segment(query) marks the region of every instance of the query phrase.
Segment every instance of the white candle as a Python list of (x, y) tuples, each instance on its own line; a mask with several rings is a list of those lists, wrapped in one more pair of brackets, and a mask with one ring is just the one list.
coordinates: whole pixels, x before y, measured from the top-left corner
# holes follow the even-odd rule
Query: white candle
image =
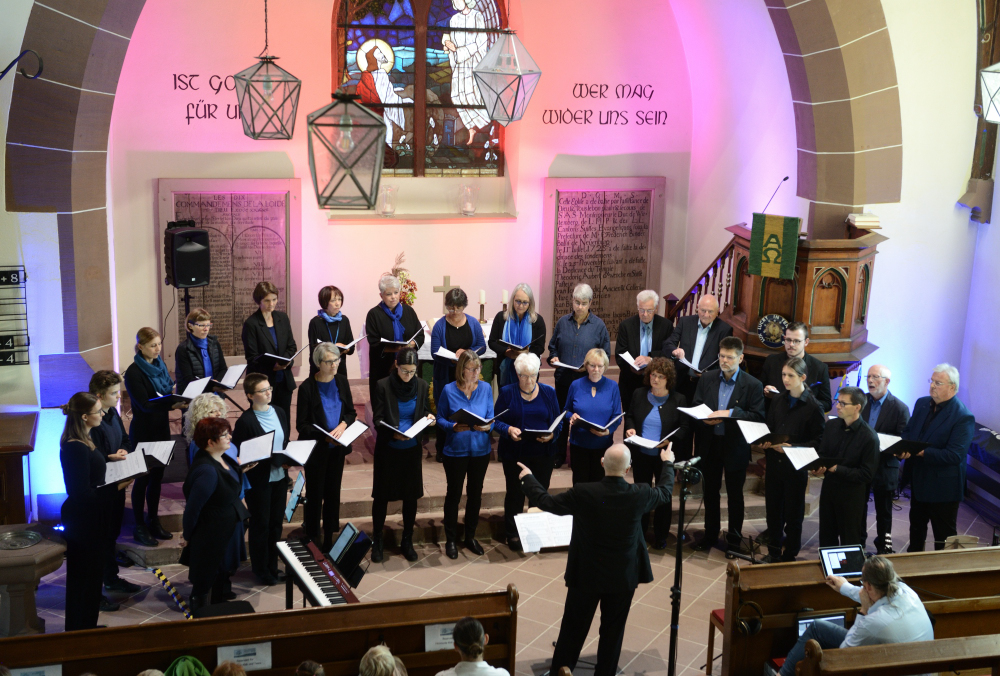
[(508, 305), (508, 292), (505, 288), (502, 291), (502, 304), (506, 305), (507, 303)]
[(480, 304), (485, 304), (486, 302), (486, 294), (485, 290), (480, 290), (480, 301), (479, 299)]

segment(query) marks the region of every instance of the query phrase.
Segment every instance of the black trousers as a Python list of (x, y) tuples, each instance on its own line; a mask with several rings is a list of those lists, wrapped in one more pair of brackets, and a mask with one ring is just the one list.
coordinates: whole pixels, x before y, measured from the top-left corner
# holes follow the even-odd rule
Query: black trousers
[[(403, 530), (402, 537), (412, 537), (417, 511), (417, 499), (402, 501)], [(381, 536), (383, 532), (387, 513), (388, 501), (375, 499), (373, 502), (372, 509), (372, 517), (373, 525), (372, 532), (374, 536)]]
[(580, 483), (601, 481), (605, 476), (601, 461), (606, 449), (601, 448), (595, 449), (587, 448), (574, 444), (570, 444), (570, 460), (572, 472), (572, 482), (574, 486)]
[[(891, 547), (891, 533), (894, 490), (874, 487), (871, 491), (875, 508), (876, 522), (876, 536), (874, 543), (877, 553), (881, 554), (886, 553), (887, 548)], [(867, 509), (862, 516), (865, 532), (865, 538), (867, 538)]]
[(466, 489), (465, 530), (465, 539), (474, 539), (478, 525), (485, 476), (489, 465), (490, 454), (481, 456), (461, 457), (444, 456), (444, 466), (447, 483), (444, 511), (444, 525), (447, 541), (457, 541), (458, 510), (464, 488)]
[[(555, 387), (560, 410), (565, 410), (566, 402), (570, 385), (576, 380), (586, 375), (582, 373), (573, 372), (560, 378), (555, 380)], [(569, 426), (567, 421), (564, 421), (555, 445), (555, 463), (560, 465), (566, 463), (567, 453), (567, 446), (569, 438)], [(556, 367), (557, 371), (561, 369)]]
[(819, 547), (826, 547), (844, 545), (863, 544), (866, 538), (866, 530), (862, 515), (867, 513), (867, 497), (864, 486), (842, 486), (832, 485), (825, 478), (820, 497), (819, 526)]
[(743, 453), (736, 453), (727, 449), (724, 436), (713, 436), (709, 449), (702, 461), (703, 487), (705, 514), (705, 537), (711, 541), (718, 538), (721, 528), (721, 487), (724, 474), (727, 491), (728, 519), (727, 542), (739, 546), (744, 518), (744, 503), (743, 488), (747, 473), (748, 460)]
[(144, 517), (144, 510), (147, 506), (150, 522), (158, 517), (158, 510), (161, 491), (161, 486), (165, 467), (158, 467), (149, 470), (149, 472), (136, 478), (133, 484), (131, 495), (131, 500), (135, 526), (148, 525)]
[(574, 671), (598, 606), (601, 610), (599, 637), (595, 676), (614, 676), (616, 672), (628, 615), (635, 590), (601, 593), (581, 588), (569, 587), (567, 593), (562, 621), (549, 673), (557, 673), (563, 665)]
[(340, 449), (330, 447), (320, 442), (304, 465), (307, 498), (303, 510), (303, 524), (306, 536), (315, 540), (320, 534), (320, 519), (322, 515), (323, 543), (323, 552), (328, 550), (327, 544), (332, 546), (334, 533), (340, 532), (341, 527), (339, 519), (341, 498), (341, 493), (345, 456)]
[(957, 534), (957, 514), (959, 502), (923, 502), (911, 499), (910, 506), (910, 542), (907, 551), (911, 552), (924, 551), (927, 533), (927, 524), (929, 520), (933, 529), (934, 549), (939, 550), (943, 549), (946, 538)]
[(117, 549), (117, 540), (121, 533), (126, 496), (124, 490), (118, 490), (112, 505), (108, 530), (107, 547), (103, 580), (105, 584), (111, 584), (119, 578), (119, 567), (116, 559)]
[[(521, 462), (531, 470), (532, 474), (544, 488), (548, 490), (554, 465), (553, 456), (549, 455), (541, 456), (525, 456), (516, 460), (507, 458), (502, 460), (506, 486), (506, 492), (504, 502), (505, 535), (509, 538), (518, 536), (515, 519), (515, 515), (523, 513), (525, 498), (519, 477), (521, 470), (517, 463)], [(528, 506), (536, 506), (531, 501)]]
[[(659, 479), (663, 463), (658, 454), (654, 455), (648, 455), (636, 449), (632, 456), (632, 468), (635, 484), (643, 483), (652, 486), (659, 486)], [(672, 503), (668, 502), (656, 508), (653, 514), (654, 538), (654, 543), (660, 543), (666, 540), (672, 520)], [(648, 530), (650, 517), (648, 513), (642, 515), (641, 525), (643, 534)]]
[(288, 486), (287, 476), (278, 481), (270, 482), (246, 491), (245, 499), (250, 515), (248, 546), (253, 572), (260, 577), (268, 573), (275, 575), (278, 571), (277, 564), (278, 558), (277, 543), (281, 537)]
[(773, 460), (778, 452), (769, 453), (765, 483), (765, 507), (767, 528), (770, 541), (769, 552), (785, 561), (793, 561), (801, 549), (802, 531), (805, 506), (805, 495), (808, 483), (808, 473), (803, 470), (795, 470), (790, 461), (783, 457)]
[[(66, 581), (65, 630), (69, 631), (95, 628), (98, 623), (100, 605), (102, 593), (102, 583), (106, 562), (106, 539), (100, 536), (107, 530), (101, 530), (90, 533), (93, 537), (88, 537), (86, 532), (71, 537), (67, 532), (66, 540), (67, 544), (66, 557), (67, 564)], [(101, 523), (101, 527), (106, 527), (106, 523)]]

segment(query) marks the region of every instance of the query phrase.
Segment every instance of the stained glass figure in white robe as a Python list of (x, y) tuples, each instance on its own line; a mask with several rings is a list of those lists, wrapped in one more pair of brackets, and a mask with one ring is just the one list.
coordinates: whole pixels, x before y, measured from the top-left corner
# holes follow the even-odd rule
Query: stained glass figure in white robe
[(483, 101), (473, 75), (473, 69), (485, 55), (487, 51), (487, 34), (483, 32), (470, 32), (461, 29), (486, 29), (486, 24), (482, 13), (475, 9), (477, 0), (452, 0), (452, 6), (458, 13), (451, 17), (449, 24), (452, 31), (443, 35), (442, 40), (443, 47), (449, 54), (449, 59), (452, 71), (451, 90), (451, 98), (457, 109), (463, 124), (469, 132), (468, 145), (472, 144), (476, 130), (488, 125), (490, 121), (482, 109), (466, 108), (460, 107), (483, 105)]

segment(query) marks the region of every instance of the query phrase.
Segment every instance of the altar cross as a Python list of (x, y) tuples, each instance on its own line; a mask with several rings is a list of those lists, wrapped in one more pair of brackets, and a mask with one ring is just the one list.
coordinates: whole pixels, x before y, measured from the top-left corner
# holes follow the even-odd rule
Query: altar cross
[(453, 289), (458, 288), (458, 285), (452, 285), (451, 283), (450, 276), (443, 276), (443, 284), (440, 286), (433, 286), (433, 292), (443, 293), (442, 304), (443, 311), (445, 311), (444, 298), (449, 291)]

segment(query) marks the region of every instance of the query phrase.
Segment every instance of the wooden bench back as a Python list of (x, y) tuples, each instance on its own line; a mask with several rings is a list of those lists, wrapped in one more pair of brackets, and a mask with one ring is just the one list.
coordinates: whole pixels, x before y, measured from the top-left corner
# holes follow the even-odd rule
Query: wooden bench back
[[(853, 622), (856, 605), (827, 586), (818, 560), (756, 566), (731, 561), (727, 570), (722, 672), (724, 676), (755, 676), (761, 673), (765, 662), (770, 656), (786, 654), (797, 638), (796, 621), (799, 613), (808, 608), (818, 612), (836, 611), (845, 613), (848, 624)], [(998, 625), (977, 621), (977, 614), (985, 613), (984, 618), (998, 618), (1000, 611), (996, 601), (986, 598), (1000, 593), (1000, 552), (995, 547), (889, 555), (902, 580), (917, 592), (936, 618), (935, 635), (940, 638), (995, 632)], [(757, 612), (746, 603), (756, 603), (763, 612), (762, 630), (754, 636), (747, 636), (739, 630), (740, 620), (757, 619)]]
[(360, 659), (369, 648), (384, 642), (405, 664), (410, 676), (431, 676), (456, 664), (460, 659), (454, 650), (424, 652), (425, 625), (452, 623), (468, 615), (479, 619), (490, 638), (484, 656), (489, 663), (514, 673), (518, 592), (512, 584), (504, 591), (292, 610), (81, 631), (56, 634), (0, 639), (0, 662), (11, 668), (61, 664), (63, 676), (76, 676), (87, 671), (99, 674), (135, 674), (150, 668), (165, 670), (174, 659), (187, 654), (198, 658), (211, 672), (217, 664), (217, 646), (270, 643), (272, 669), (253, 672), (255, 676), (289, 676), (303, 660), (310, 659), (323, 664), (327, 676), (356, 676)]
[(1000, 676), (1000, 634), (979, 636), (941, 639), (924, 642), (876, 645), (841, 649), (823, 650), (815, 640), (806, 643), (806, 655), (797, 668), (797, 676), (899, 676), (943, 672), (963, 672), (968, 669), (991, 669), (993, 676)]

